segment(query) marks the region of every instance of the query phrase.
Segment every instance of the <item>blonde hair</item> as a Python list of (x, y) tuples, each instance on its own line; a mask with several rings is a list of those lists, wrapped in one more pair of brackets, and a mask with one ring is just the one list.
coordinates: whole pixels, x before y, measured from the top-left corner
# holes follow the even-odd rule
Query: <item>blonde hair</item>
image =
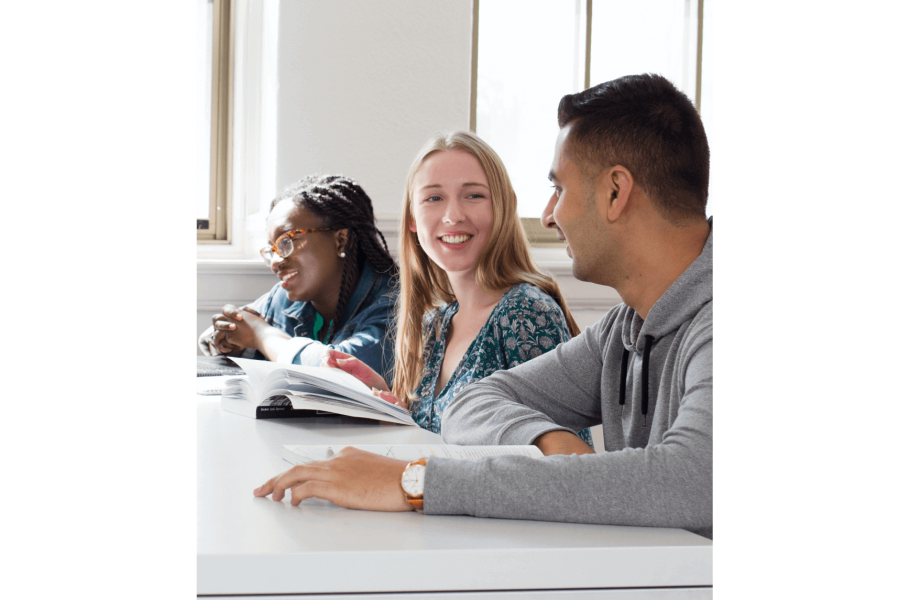
[(457, 300), (446, 272), (430, 259), (418, 242), (416, 234), (410, 230), (412, 219), (412, 200), (414, 179), (424, 161), (437, 151), (462, 150), (475, 157), (485, 172), (491, 194), (493, 218), (488, 238), (476, 265), (476, 283), (484, 290), (494, 292), (504, 291), (518, 283), (532, 283), (553, 298), (561, 308), (572, 336), (578, 335), (580, 331), (563, 298), (558, 285), (552, 277), (540, 272), (534, 262), (516, 211), (517, 199), (507, 172), (500, 158), (489, 145), (471, 132), (458, 131), (432, 138), (419, 152), (408, 173), (404, 195), (399, 237), (400, 291), (397, 308), (393, 394), (409, 404), (415, 400), (414, 393), (422, 378), (424, 341), (423, 320), (426, 313), (443, 303)]

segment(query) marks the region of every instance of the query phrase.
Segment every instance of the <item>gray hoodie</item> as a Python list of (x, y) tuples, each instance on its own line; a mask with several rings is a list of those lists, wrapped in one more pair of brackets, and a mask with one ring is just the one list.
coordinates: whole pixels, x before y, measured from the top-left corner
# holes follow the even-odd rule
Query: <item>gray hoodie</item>
[(684, 528), (712, 539), (712, 289), (713, 238), (711, 229), (702, 253), (651, 307), (645, 322), (633, 309), (621, 303), (580, 335), (543, 356), (506, 371), (499, 371), (466, 389), (444, 412), (442, 435), (447, 444), (529, 444), (546, 432), (558, 430), (576, 431), (602, 423), (605, 452), (585, 456), (493, 457), (472, 461), (431, 458), (426, 469), (424, 511), (430, 514), (464, 514), (483, 517)]

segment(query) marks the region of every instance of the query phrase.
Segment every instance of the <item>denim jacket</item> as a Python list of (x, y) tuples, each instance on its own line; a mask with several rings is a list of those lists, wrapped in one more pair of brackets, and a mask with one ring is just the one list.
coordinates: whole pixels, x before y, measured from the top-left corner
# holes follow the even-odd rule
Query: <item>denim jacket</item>
[(278, 355), (277, 362), (317, 366), (321, 363), (326, 349), (330, 348), (355, 356), (388, 380), (393, 366), (393, 347), (387, 340), (388, 324), (393, 312), (396, 296), (391, 290), (392, 280), (388, 275), (379, 273), (366, 260), (356, 288), (346, 306), (339, 330), (335, 334), (331, 344), (325, 344), (312, 339), (316, 313), (311, 303), (290, 301), (280, 283), (275, 285), (271, 291), (248, 306), (261, 314), (267, 323), (292, 337), (289, 347)]

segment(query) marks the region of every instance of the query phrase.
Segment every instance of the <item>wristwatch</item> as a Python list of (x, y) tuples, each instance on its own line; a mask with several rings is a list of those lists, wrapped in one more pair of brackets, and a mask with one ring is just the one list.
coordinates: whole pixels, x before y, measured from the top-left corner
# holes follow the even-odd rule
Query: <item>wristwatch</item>
[(416, 461), (409, 463), (406, 467), (401, 478), (401, 487), (406, 496), (407, 501), (414, 509), (419, 510), (423, 509), (424, 497), (424, 485), (425, 471), (427, 458), (424, 457)]

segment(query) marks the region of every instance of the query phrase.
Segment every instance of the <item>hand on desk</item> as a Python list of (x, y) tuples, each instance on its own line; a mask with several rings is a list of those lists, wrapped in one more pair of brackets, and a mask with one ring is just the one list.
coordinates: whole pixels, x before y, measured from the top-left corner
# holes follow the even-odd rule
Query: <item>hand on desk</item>
[(358, 359), (348, 354), (330, 348), (325, 354), (321, 366), (338, 368), (352, 375), (371, 388), (373, 394), (386, 401), (408, 409), (406, 404), (393, 395), (383, 378), (370, 367)]
[(296, 466), (268, 481), (253, 492), (255, 496), (262, 497), (272, 494), (272, 500), (281, 501), (287, 489), (291, 489), (291, 505), (298, 506), (302, 500), (309, 498), (322, 498), (344, 508), (384, 511), (410, 511), (414, 508), (408, 503), (400, 485), (401, 476), (408, 463), (348, 447), (329, 460)]

